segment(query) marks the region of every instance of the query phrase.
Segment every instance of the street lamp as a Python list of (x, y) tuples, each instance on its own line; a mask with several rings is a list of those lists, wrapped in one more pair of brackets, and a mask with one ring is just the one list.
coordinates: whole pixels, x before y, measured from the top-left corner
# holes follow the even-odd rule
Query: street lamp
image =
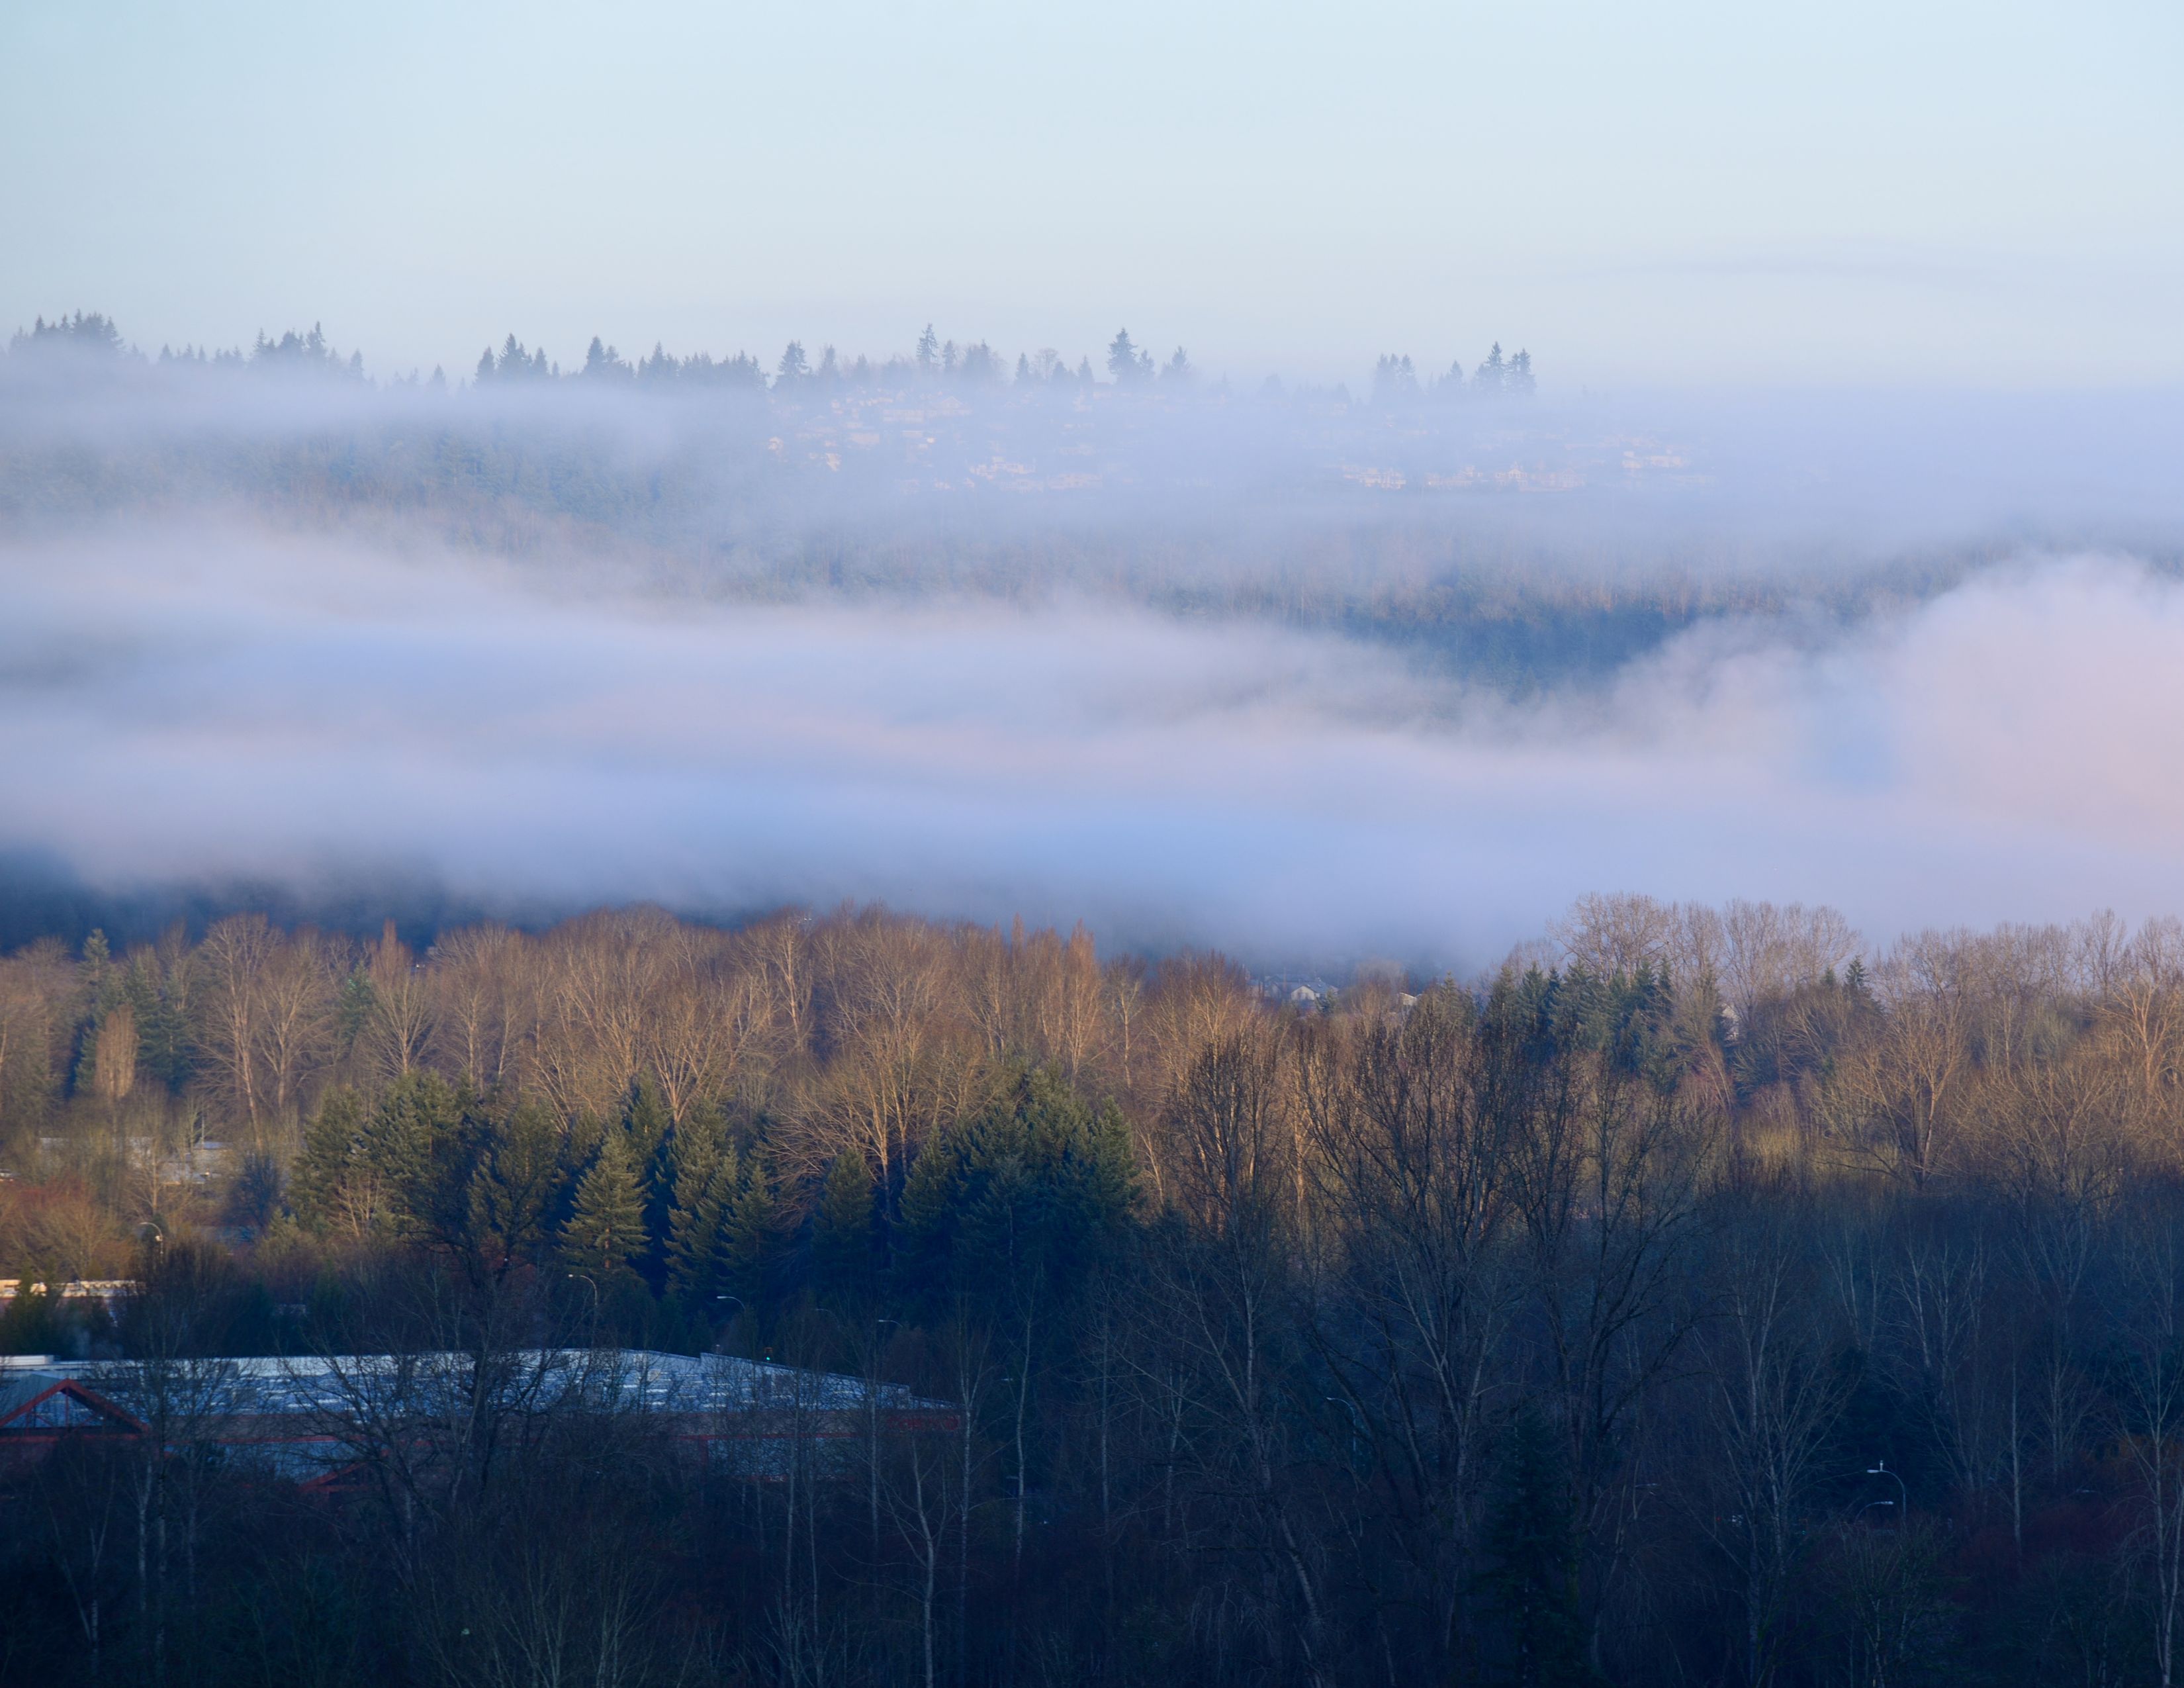
[(592, 1321), (594, 1346), (596, 1345), (597, 1325), (600, 1307), (600, 1299), (599, 1287), (594, 1280), (589, 1274), (576, 1272), (570, 1272), (565, 1274), (568, 1279), (584, 1281), (592, 1292)]
[(1897, 1483), (1903, 1501), (1902, 1515), (1908, 1518), (1908, 1488), (1899, 1474), (1886, 1468), (1884, 1459), (1877, 1462), (1875, 1467), (1868, 1468), (1866, 1475), (1886, 1475)]

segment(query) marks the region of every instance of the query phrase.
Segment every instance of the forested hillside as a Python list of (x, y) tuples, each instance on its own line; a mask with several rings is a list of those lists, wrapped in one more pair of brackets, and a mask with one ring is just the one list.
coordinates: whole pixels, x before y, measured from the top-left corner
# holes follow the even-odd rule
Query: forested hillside
[(0, 962), (0, 1269), (23, 1279), (137, 1278), (114, 1310), (25, 1290), (0, 1318), (8, 1348), (100, 1355), (469, 1351), (591, 1341), (761, 1355), (902, 1382), (963, 1407), (961, 1438), (883, 1430), (788, 1483), (695, 1476), (627, 1423), (488, 1418), (409, 1433), (443, 1452), (334, 1499), (207, 1462), (56, 1458), (20, 1480), (5, 1512), (0, 1657), (10, 1679), (71, 1681), (94, 1669), (176, 1681), (493, 1680), (542, 1646), (587, 1680), (623, 1681), (1775, 1682), (2167, 1680), (2184, 1599), (2183, 936), (2174, 923), (1922, 933), (1876, 951), (1828, 912), (1737, 904), (1721, 911), (1593, 898), (1538, 944), (1476, 981), (1364, 978), (1325, 997), (1268, 993), (1216, 955), (1102, 960), (1089, 936), (933, 925), (866, 910), (709, 929), (644, 910), (599, 912), (543, 931), (448, 929), (423, 955), (234, 917), (125, 953), (36, 944)]

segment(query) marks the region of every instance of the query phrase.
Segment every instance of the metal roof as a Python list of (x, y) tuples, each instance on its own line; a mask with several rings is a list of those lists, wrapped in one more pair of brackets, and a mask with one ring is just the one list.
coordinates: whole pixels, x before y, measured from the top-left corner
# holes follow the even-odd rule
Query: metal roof
[(747, 1412), (947, 1411), (952, 1403), (916, 1396), (905, 1386), (716, 1354), (693, 1357), (650, 1350), (520, 1350), (488, 1357), (482, 1378), (478, 1356), (451, 1351), (406, 1354), (240, 1357), (175, 1362), (164, 1377), (156, 1363), (140, 1361), (67, 1362), (44, 1357), (14, 1357), (0, 1363), (0, 1423), (56, 1384), (68, 1379), (123, 1405), (159, 1393), (193, 1396), (199, 1410), (225, 1415), (337, 1418), (373, 1406), (411, 1411), (454, 1392), (467, 1396), (482, 1386), (505, 1405), (541, 1411), (567, 1406), (696, 1414)]

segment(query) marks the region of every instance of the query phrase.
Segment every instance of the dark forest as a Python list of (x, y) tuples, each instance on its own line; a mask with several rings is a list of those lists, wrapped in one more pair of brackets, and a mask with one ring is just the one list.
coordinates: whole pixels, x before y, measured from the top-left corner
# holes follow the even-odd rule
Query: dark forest
[[(421, 953), (236, 916), (125, 952), (39, 942), (0, 961), (0, 1267), (22, 1280), (0, 1321), (6, 1349), (104, 1362), (153, 1435), (61, 1439), (6, 1473), (0, 1670), (9, 1680), (780, 1682), (1786, 1683), (2167, 1680), (2184, 1598), (2183, 940), (2173, 923), (1923, 933), (1874, 951), (1828, 911), (1595, 898), (1486, 977), (1431, 982), (1369, 972), (1340, 991), (1254, 981), (1215, 955), (1102, 960), (1088, 934), (940, 926), (870, 909), (710, 928), (635, 908), (539, 930), (448, 929)], [(691, 1460), (641, 1403), (578, 1408), (510, 1384), (538, 1351), (740, 1355), (909, 1389), (934, 1412), (871, 1416), (740, 1472)], [(382, 1423), (361, 1393), (337, 1434), (345, 1481), (238, 1457), (210, 1428), (226, 1357), (434, 1356), (458, 1386)]]

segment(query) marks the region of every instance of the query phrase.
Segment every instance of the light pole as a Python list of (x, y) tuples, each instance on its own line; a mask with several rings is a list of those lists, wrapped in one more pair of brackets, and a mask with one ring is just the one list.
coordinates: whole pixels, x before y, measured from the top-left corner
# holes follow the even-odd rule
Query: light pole
[[(1875, 1467), (1869, 1468), (1866, 1474), (1888, 1476), (1897, 1483), (1903, 1503), (1900, 1517), (1908, 1521), (1908, 1487), (1898, 1473), (1887, 1469), (1884, 1459), (1877, 1462)], [(1886, 1501), (1877, 1504), (1892, 1504)]]
[(580, 1280), (586, 1283), (592, 1293), (592, 1344), (597, 1347), (597, 1330), (600, 1301), (599, 1288), (595, 1281), (589, 1274), (571, 1271), (565, 1275), (571, 1280)]

